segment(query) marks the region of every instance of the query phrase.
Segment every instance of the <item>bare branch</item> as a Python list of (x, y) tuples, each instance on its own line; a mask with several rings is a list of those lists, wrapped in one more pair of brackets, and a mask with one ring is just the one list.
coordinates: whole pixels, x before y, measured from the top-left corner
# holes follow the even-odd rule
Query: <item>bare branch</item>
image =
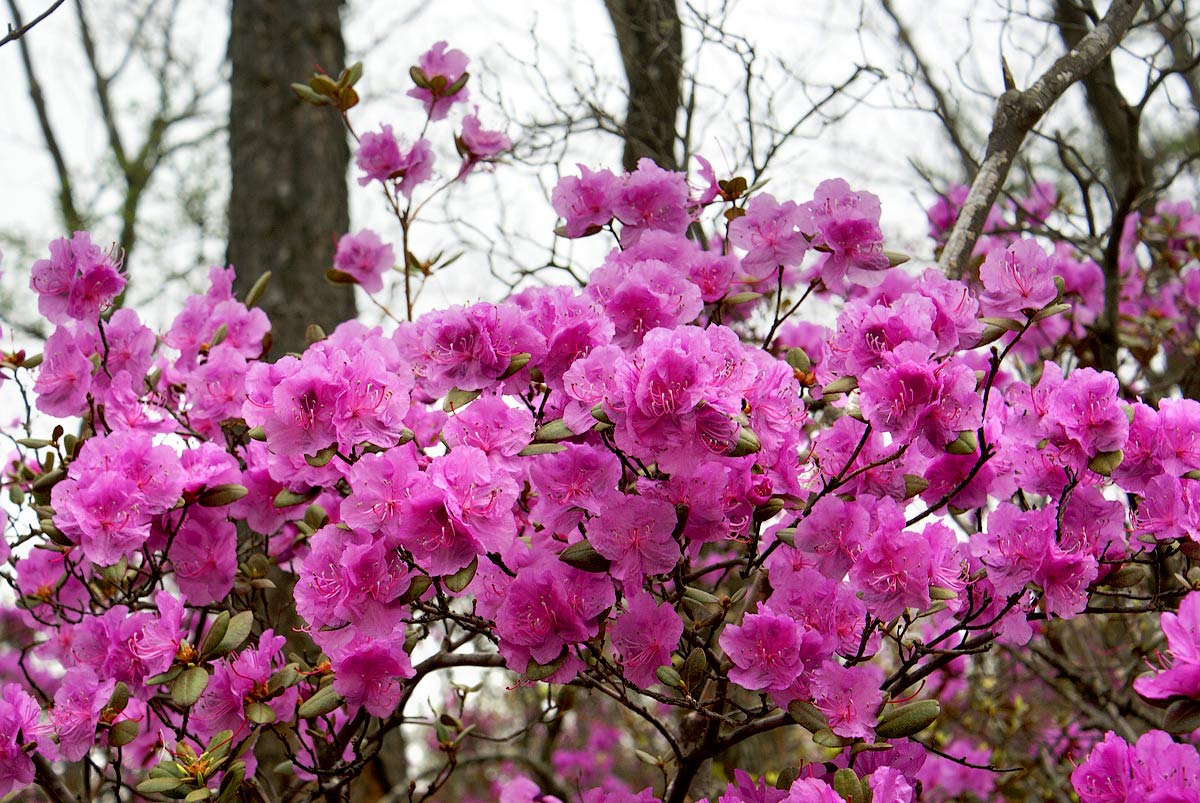
[(1121, 41), (1131, 26), (1143, 0), (1114, 0), (1105, 15), (1096, 26), (1080, 39), (1078, 45), (1061, 57), (1027, 90), (1008, 89), (998, 100), (985, 157), (939, 260), (939, 267), (950, 277), (961, 276), (969, 260), (988, 213), (1001, 191), (1010, 169), (1028, 133), (1065, 91), (1097, 67)]
[(9, 25), (7, 34), (2, 38), (0, 38), (0, 47), (1, 47), (24, 36), (37, 25), (52, 14), (66, 0), (55, 0), (44, 12), (27, 24), (22, 25), (19, 15), (14, 12), (14, 18), (13, 23)]

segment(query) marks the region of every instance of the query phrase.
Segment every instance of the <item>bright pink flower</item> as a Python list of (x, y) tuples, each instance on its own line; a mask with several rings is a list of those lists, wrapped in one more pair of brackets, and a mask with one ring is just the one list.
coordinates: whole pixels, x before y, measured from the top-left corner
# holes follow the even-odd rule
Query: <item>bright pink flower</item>
[(54, 707), (50, 716), (59, 739), (59, 747), (62, 757), (69, 761), (77, 761), (83, 758), (96, 743), (96, 728), (101, 712), (111, 697), (115, 684), (113, 679), (102, 681), (89, 666), (77, 666), (69, 669), (54, 697)]
[(367, 293), (376, 293), (383, 289), (382, 277), (395, 263), (395, 256), (391, 245), (381, 241), (377, 235), (369, 228), (352, 235), (348, 234), (339, 238), (334, 259), (334, 268), (353, 277)]
[(610, 625), (609, 631), (613, 647), (620, 660), (620, 666), (626, 678), (642, 688), (647, 688), (658, 682), (656, 674), (657, 667), (671, 665), (671, 653), (677, 648), (683, 632), (683, 623), (676, 611), (667, 604), (656, 604), (651, 594), (639, 593), (629, 599), (627, 610)]
[(213, 508), (199, 507), (190, 511), (173, 539), (169, 553), (179, 589), (189, 604), (199, 606), (212, 604), (226, 598), (232, 589), (238, 566), (236, 526), (222, 512)]
[(670, 571), (681, 556), (679, 545), (672, 536), (676, 521), (674, 506), (664, 502), (639, 496), (626, 496), (618, 501), (613, 497), (597, 517), (588, 523), (588, 539), (597, 552), (612, 561), (611, 573), (630, 594), (642, 584), (645, 578)]
[(822, 279), (825, 288), (841, 293), (850, 283), (872, 288), (882, 282), (889, 265), (888, 257), (883, 253), (883, 237), (879, 222), (881, 211), (879, 198), (871, 193), (851, 191), (848, 183), (841, 179), (831, 179), (818, 184), (813, 200), (799, 208), (809, 219), (800, 226), (814, 229), (813, 245), (822, 245), (827, 251), (814, 268), (814, 274)]
[(458, 178), (463, 178), (476, 164), (492, 161), (512, 147), (512, 141), (503, 132), (484, 129), (478, 117), (478, 106), (475, 114), (464, 116), (461, 133), (457, 139), (458, 149), (464, 160)]
[(1025, 310), (1038, 310), (1053, 302), (1058, 293), (1053, 278), (1054, 262), (1037, 242), (1031, 239), (1022, 239), (1003, 250), (991, 251), (978, 271), (985, 290), (982, 300), (985, 313), (992, 316), (1023, 319)]
[(1200, 698), (1200, 593), (1194, 592), (1187, 595), (1181, 602), (1177, 613), (1165, 612), (1160, 617), (1161, 627), (1167, 638), (1171, 658), (1164, 658), (1164, 668), (1155, 674), (1139, 677), (1134, 682), (1134, 689), (1144, 697), (1156, 700), (1168, 700), (1176, 696)]
[(47, 340), (43, 352), (44, 357), (34, 387), (37, 408), (48, 415), (65, 418), (82, 414), (87, 406), (86, 400), (91, 387), (94, 366), (82, 346), (81, 342), (67, 326), (59, 326)]
[(413, 669), (408, 654), (403, 650), (404, 636), (402, 628), (398, 634), (383, 638), (354, 637), (349, 644), (329, 650), (335, 676), (333, 685), (351, 710), (362, 705), (372, 716), (385, 717), (392, 713), (402, 698), (404, 690), (403, 679), (413, 677)]
[(807, 218), (793, 201), (778, 203), (772, 195), (764, 193), (753, 196), (745, 207), (746, 214), (733, 220), (729, 227), (729, 243), (747, 251), (742, 260), (742, 267), (752, 278), (759, 280), (774, 277), (778, 269), (800, 265), (809, 247), (809, 240), (799, 227)]
[(367, 132), (361, 136), (356, 157), (356, 164), (363, 173), (357, 180), (360, 185), (365, 186), (373, 181), (385, 182), (404, 168), (399, 145), (390, 125), (382, 125), (379, 132)]
[(832, 731), (840, 736), (869, 738), (873, 733), (877, 710), (882, 702), (882, 693), (879, 688), (883, 673), (875, 666), (868, 664), (845, 667), (836, 661), (831, 660), (825, 662), (813, 675), (811, 689), (816, 707), (824, 714)]
[(609, 223), (614, 217), (613, 206), (621, 186), (621, 180), (608, 170), (592, 171), (579, 164), (580, 177), (569, 176), (560, 178), (553, 191), (551, 199), (555, 212), (564, 219), (566, 236), (570, 238), (581, 237)]
[(449, 110), (454, 104), (467, 101), (469, 97), (469, 90), (464, 84), (451, 92), (456, 82), (465, 75), (469, 60), (462, 51), (455, 49), (447, 50), (448, 44), (444, 41), (439, 41), (419, 57), (417, 66), (429, 87), (416, 86), (408, 91), (407, 95), (422, 101), (429, 119), (435, 121), (445, 118)]
[(42, 743), (48, 731), (48, 727), (39, 721), (40, 709), (37, 702), (16, 683), (9, 683), (0, 687), (0, 796), (6, 796), (14, 790), (18, 791), (32, 783), (34, 776), (34, 767), (32, 759), (22, 748), (32, 742)]
[(39, 312), (53, 323), (61, 324), (71, 320), (96, 320), (100, 311), (108, 306), (125, 287), (126, 281), (110, 257), (93, 244), (87, 231), (76, 232), (71, 240), (59, 239), (50, 244), (50, 259), (34, 262), (30, 286), (39, 296), (38, 304)]
[(757, 613), (747, 614), (740, 625), (726, 627), (718, 642), (734, 665), (729, 674), (729, 679), (746, 689), (785, 692), (795, 685), (807, 690), (811, 674), (828, 654), (825, 648), (826, 639), (817, 632), (806, 629), (791, 617), (777, 614), (760, 603)]
[(643, 158), (638, 161), (637, 170), (626, 175), (624, 184), (617, 192), (613, 202), (613, 214), (625, 225), (621, 233), (622, 244), (626, 246), (634, 244), (644, 231), (659, 230), (682, 234), (691, 222), (691, 217), (688, 211), (688, 190), (685, 174), (662, 169), (650, 159)]

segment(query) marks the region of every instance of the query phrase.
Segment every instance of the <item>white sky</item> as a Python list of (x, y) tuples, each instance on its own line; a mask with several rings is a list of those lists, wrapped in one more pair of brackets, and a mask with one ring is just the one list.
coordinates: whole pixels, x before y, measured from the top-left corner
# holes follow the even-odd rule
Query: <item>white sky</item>
[[(892, 248), (929, 257), (922, 203), (931, 197), (910, 166), (913, 161), (947, 174), (958, 165), (932, 115), (912, 110), (892, 25), (872, 0), (745, 0), (729, 3), (727, 29), (755, 44), (765, 81), (754, 97), (760, 107), (770, 99), (785, 122), (809, 108), (797, 77), (818, 85), (840, 82), (859, 64), (879, 68), (887, 78), (855, 84), (864, 101), (834, 125), (806, 125), (773, 166), (769, 192), (804, 200), (820, 180), (839, 175), (883, 198), (883, 224)], [(385, 121), (411, 136), (420, 124), (418, 104), (402, 95), (409, 87), (408, 68), (429, 44), (443, 38), (472, 57), (472, 95), (486, 124), (504, 122), (515, 138), (523, 121), (547, 116), (546, 89), (570, 99), (573, 86), (592, 83), (601, 103), (621, 114), (623, 82), (616, 44), (601, 0), (422, 1), (350, 0), (345, 14), (347, 47), (367, 65), (360, 92), (365, 102), (351, 114), (360, 132)], [(950, 96), (963, 103), (965, 117), (978, 128), (976, 144), (981, 153), (993, 95), (1001, 89), (998, 52), (1002, 49), (1020, 85), (1027, 85), (1059, 51), (1058, 41), (1040, 24), (1011, 16), (1044, 11), (1040, 2), (949, 0), (893, 0)], [(510, 165), (457, 189), (450, 208), (478, 225), (476, 234), (449, 230), (441, 204), (431, 204), (430, 224), (417, 230), (415, 250), (423, 257), (467, 237), (467, 255), (427, 288), (422, 307), (500, 296), (504, 288), (487, 275), (486, 242), (503, 239), (520, 264), (537, 264), (551, 241), (554, 216), (539, 187), (552, 182), (553, 170)], [(215, 138), (206, 149), (169, 163), (175, 174), (157, 179), (145, 204), (141, 243), (134, 257), (132, 303), (160, 325), (167, 322), (186, 284), (203, 284), (207, 264), (224, 258), (219, 230), (203, 236), (180, 222), (181, 193), (207, 187), (206, 210), (216, 218), (229, 182), (223, 139)], [(0, 288), (18, 308), (14, 315), (28, 321), (28, 262), (62, 233), (55, 210), (55, 178), (32, 112), (16, 44), (0, 48), (0, 241), (25, 240), (34, 251), (9, 247)], [(67, 3), (29, 35), (54, 122), (83, 195), (110, 211), (118, 199), (103, 165), (104, 135), (81, 49), (73, 4)], [(713, 45), (694, 58), (698, 38), (689, 33), (685, 43), (689, 69), (699, 69), (697, 148), (722, 174), (743, 147), (742, 66)], [(213, 90), (204, 105), (208, 114), (178, 133), (184, 139), (220, 123), (228, 97), (224, 84), (228, 7), (208, 0), (180, 0), (173, 38), (190, 62), (186, 76)], [(102, 63), (111, 66), (121, 57), (137, 9), (154, 0), (87, 0)], [(153, 101), (154, 83), (136, 63), (114, 90), (128, 139), (138, 142), (137, 127)], [(619, 167), (620, 142), (608, 135), (580, 135), (572, 140), (561, 170), (573, 173), (576, 160), (595, 166)], [(352, 229), (370, 225), (386, 238), (397, 238), (397, 227), (382, 214), (377, 196), (351, 182)], [(102, 214), (93, 230), (98, 243), (116, 241), (112, 216)], [(582, 243), (579, 264), (593, 265), (608, 246)], [(26, 20), (38, 14), (50, 0), (19, 0)], [(431, 133), (445, 153), (450, 131), (442, 126)], [(449, 150), (441, 173), (452, 174), (455, 162)], [(377, 321), (379, 313), (363, 302), (364, 318)], [(162, 40), (150, 25), (145, 38), (154, 45)], [(183, 276), (184, 282), (163, 283), (168, 275)]]

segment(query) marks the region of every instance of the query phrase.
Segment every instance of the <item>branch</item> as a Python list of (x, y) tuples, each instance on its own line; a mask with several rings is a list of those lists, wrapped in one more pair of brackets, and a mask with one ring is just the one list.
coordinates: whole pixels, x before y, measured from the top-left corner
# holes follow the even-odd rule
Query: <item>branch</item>
[(916, 46), (907, 28), (895, 11), (890, 0), (880, 0), (882, 8), (895, 24), (899, 42), (913, 59), (919, 77), (933, 97), (935, 105), (932, 111), (939, 120), (958, 155), (963, 168), (965, 178), (969, 180), (975, 176), (979, 166), (970, 149), (963, 138), (961, 121), (946, 95), (934, 80), (926, 63)]
[(940, 270), (954, 278), (961, 276), (970, 258), (989, 211), (1000, 194), (1010, 169), (1027, 134), (1064, 92), (1101, 64), (1128, 32), (1143, 0), (1114, 0), (1107, 12), (1097, 25), (1079, 40), (1078, 45), (1061, 57), (1028, 89), (1023, 91), (1010, 86), (998, 99), (985, 157), (939, 260)]
[(66, 0), (55, 0), (43, 13), (27, 24), (22, 25), (20, 18), (14, 11), (14, 18), (13, 23), (8, 26), (8, 32), (0, 41), (0, 48), (5, 45), (22, 37), (56, 10)]

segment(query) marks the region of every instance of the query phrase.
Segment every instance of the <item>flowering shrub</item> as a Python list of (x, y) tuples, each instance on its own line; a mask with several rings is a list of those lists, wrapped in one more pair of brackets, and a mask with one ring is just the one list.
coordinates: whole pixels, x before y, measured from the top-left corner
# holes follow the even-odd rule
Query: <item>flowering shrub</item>
[[(584, 288), (533, 287), (504, 300), (412, 315), (414, 263), (407, 239), (424, 199), (497, 159), (512, 145), (502, 133), (484, 130), (475, 110), (454, 138), (463, 161), (448, 184), (428, 190), (437, 159), (428, 139), (403, 144), (387, 124), (358, 138), (359, 183), (382, 191), (398, 217), (399, 244), (368, 230), (342, 237), (328, 278), (378, 292), (399, 254), (407, 307), (389, 332), (350, 321), (273, 364), (263, 360), (267, 317), (232, 291), (232, 269), (213, 268), (209, 292), (192, 298), (161, 338), (114, 302), (125, 284), (118, 261), (79, 231), (31, 268), (40, 311), (56, 327), (40, 356), (5, 354), (2, 372), (42, 414), (72, 420), (45, 429), (28, 408), (2, 481), (11, 498), (1, 573), (13, 591), (0, 660), (0, 795), (38, 783), (52, 795), (234, 800), (338, 796), (373, 763), (402, 724), (427, 724), (439, 765), (408, 787), (409, 799), (437, 794), (481, 739), (503, 742), (510, 730), (464, 702), (480, 690), (454, 684), (443, 710), (422, 719), (413, 697), (422, 681), (457, 666), (502, 669), (507, 686), (545, 688), (535, 718), (562, 735), (546, 761), (501, 755), (492, 788), (461, 793), (517, 802), (575, 797), (589, 803), (696, 799), (712, 766), (721, 803), (996, 798), (1015, 756), (958, 713), (989, 688), (989, 658), (1040, 654), (1076, 617), (1161, 614), (1168, 649), (1133, 686), (1157, 729), (1105, 734), (1098, 718), (1029, 744), (1026, 757), (1060, 765), (1082, 801), (1200, 800), (1200, 764), (1188, 734), (1200, 727), (1200, 602), (1189, 563), (1200, 551), (1200, 402), (1165, 397), (1141, 367), (1194, 352), (1200, 314), (1199, 215), (1182, 203), (1127, 224), (1119, 258), (1119, 310), (1129, 344), (1121, 376), (1097, 369), (1087, 343), (1106, 312), (1102, 268), (1068, 247), (1014, 234), (1010, 219), (1054, 215), (1058, 199), (1044, 187), (993, 215), (966, 280), (906, 269), (884, 246), (878, 198), (838, 180), (821, 182), (810, 201), (780, 201), (700, 162), (699, 186), (644, 159), (629, 175), (582, 167), (552, 193), (564, 238), (612, 234), (615, 246)], [(439, 42), (411, 72), (430, 123), (467, 99), (467, 57)], [(806, 736), (750, 775), (733, 748), (782, 730)], [(357, 69), (298, 89), (308, 102), (351, 109)], [(937, 238), (954, 217), (955, 190), (929, 214)], [(828, 329), (799, 314), (821, 298), (837, 312)], [(282, 785), (259, 763), (272, 749), (286, 758)], [(83, 766), (74, 791), (59, 777), (67, 763)]]

